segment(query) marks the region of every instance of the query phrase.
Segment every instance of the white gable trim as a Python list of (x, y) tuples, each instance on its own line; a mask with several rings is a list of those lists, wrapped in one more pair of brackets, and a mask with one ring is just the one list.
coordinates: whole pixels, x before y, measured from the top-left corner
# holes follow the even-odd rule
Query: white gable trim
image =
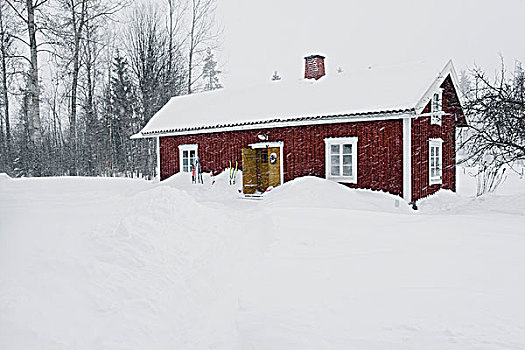
[(439, 92), (439, 90), (445, 79), (450, 75), (452, 81), (461, 106), (465, 106), (463, 95), (459, 87), (459, 80), (453, 64), (451, 59), (448, 62), (438, 75), (434, 81), (427, 90), (421, 98), (416, 105), (415, 109), (417, 114), (421, 114), (435, 92)]

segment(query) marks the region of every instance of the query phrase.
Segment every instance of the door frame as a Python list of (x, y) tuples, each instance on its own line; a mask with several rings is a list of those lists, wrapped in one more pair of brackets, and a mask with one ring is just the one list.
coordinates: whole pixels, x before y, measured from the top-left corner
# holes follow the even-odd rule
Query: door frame
[(248, 146), (253, 149), (274, 148), (279, 147), (280, 151), (279, 160), (280, 164), (280, 184), (281, 186), (284, 182), (284, 159), (283, 155), (284, 143), (283, 141), (277, 141), (271, 142), (267, 141), (265, 142), (261, 142), (249, 144)]

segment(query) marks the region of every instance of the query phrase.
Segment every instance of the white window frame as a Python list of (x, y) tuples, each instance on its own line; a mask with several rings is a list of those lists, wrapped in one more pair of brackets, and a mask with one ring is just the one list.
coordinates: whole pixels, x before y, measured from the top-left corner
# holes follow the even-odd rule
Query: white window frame
[[(439, 90), (434, 92), (431, 96), (430, 106), (431, 108), (431, 125), (437, 125), (441, 126), (443, 111), (443, 89), (439, 89)], [(435, 99), (436, 97), (437, 95), (437, 100)]]
[[(439, 138), (429, 138), (428, 161), (429, 181), (429, 185), (442, 184), (443, 168), (443, 160), (442, 156), (443, 140)], [(432, 148), (437, 148), (438, 151), (437, 154), (434, 153), (435, 160), (438, 160), (439, 167), (435, 163), (434, 167), (438, 175), (432, 176)]]
[[(324, 138), (325, 146), (325, 178), (331, 180), (339, 182), (350, 183), (357, 184), (357, 153), (358, 137), (340, 137), (336, 138)], [(342, 169), (343, 169), (342, 165), (343, 159), (342, 155), (343, 149), (342, 145), (351, 143), (352, 147), (352, 176), (345, 176), (341, 174)], [(339, 162), (340, 171), (340, 175), (338, 176), (331, 175), (331, 145), (340, 145)]]
[[(198, 144), (184, 144), (178, 146), (179, 150), (179, 172), (186, 172), (184, 171), (183, 162), (183, 152), (186, 151), (190, 152), (188, 151), (194, 150), (195, 152), (195, 158), (199, 157), (198, 156)], [(191, 169), (190, 165), (192, 164), (188, 164), (188, 169), (187, 173), (191, 173)]]

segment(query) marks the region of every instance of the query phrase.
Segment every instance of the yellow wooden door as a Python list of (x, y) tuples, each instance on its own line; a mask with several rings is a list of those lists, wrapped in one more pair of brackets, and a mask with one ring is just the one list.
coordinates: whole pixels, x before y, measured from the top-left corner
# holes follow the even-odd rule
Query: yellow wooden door
[(271, 186), (275, 187), (280, 185), (281, 181), (280, 176), (281, 171), (280, 166), (280, 148), (276, 147), (267, 149), (268, 157), (268, 187)]
[(262, 148), (260, 149), (256, 149), (257, 158), (256, 159), (256, 165), (257, 187), (257, 191), (263, 193), (264, 193), (269, 186), (268, 183), (268, 154), (266, 148)]
[(243, 194), (254, 194), (257, 189), (257, 159), (256, 151), (252, 149), (242, 149), (242, 168)]

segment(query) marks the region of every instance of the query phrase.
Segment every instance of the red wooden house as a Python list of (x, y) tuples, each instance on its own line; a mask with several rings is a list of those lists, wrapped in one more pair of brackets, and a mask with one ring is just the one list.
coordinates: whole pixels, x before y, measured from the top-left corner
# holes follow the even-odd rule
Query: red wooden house
[(300, 176), (313, 175), (344, 183), (351, 187), (386, 191), (401, 196), (408, 202), (414, 202), (443, 188), (455, 191), (456, 181), (455, 155), (456, 128), (467, 124), (461, 105), (456, 74), (451, 61), (440, 71), (423, 63), (404, 65), (369, 67), (365, 69), (325, 75), (324, 56), (313, 55), (305, 58), (305, 79), (277, 81), (238, 90), (226, 89), (172, 98), (135, 137), (157, 137), (158, 170), (162, 181), (176, 173), (190, 171), (192, 161), (198, 156), (204, 172), (219, 172), (228, 167), (230, 161), (242, 163), (245, 192), (264, 191), (268, 186), (280, 184)]

